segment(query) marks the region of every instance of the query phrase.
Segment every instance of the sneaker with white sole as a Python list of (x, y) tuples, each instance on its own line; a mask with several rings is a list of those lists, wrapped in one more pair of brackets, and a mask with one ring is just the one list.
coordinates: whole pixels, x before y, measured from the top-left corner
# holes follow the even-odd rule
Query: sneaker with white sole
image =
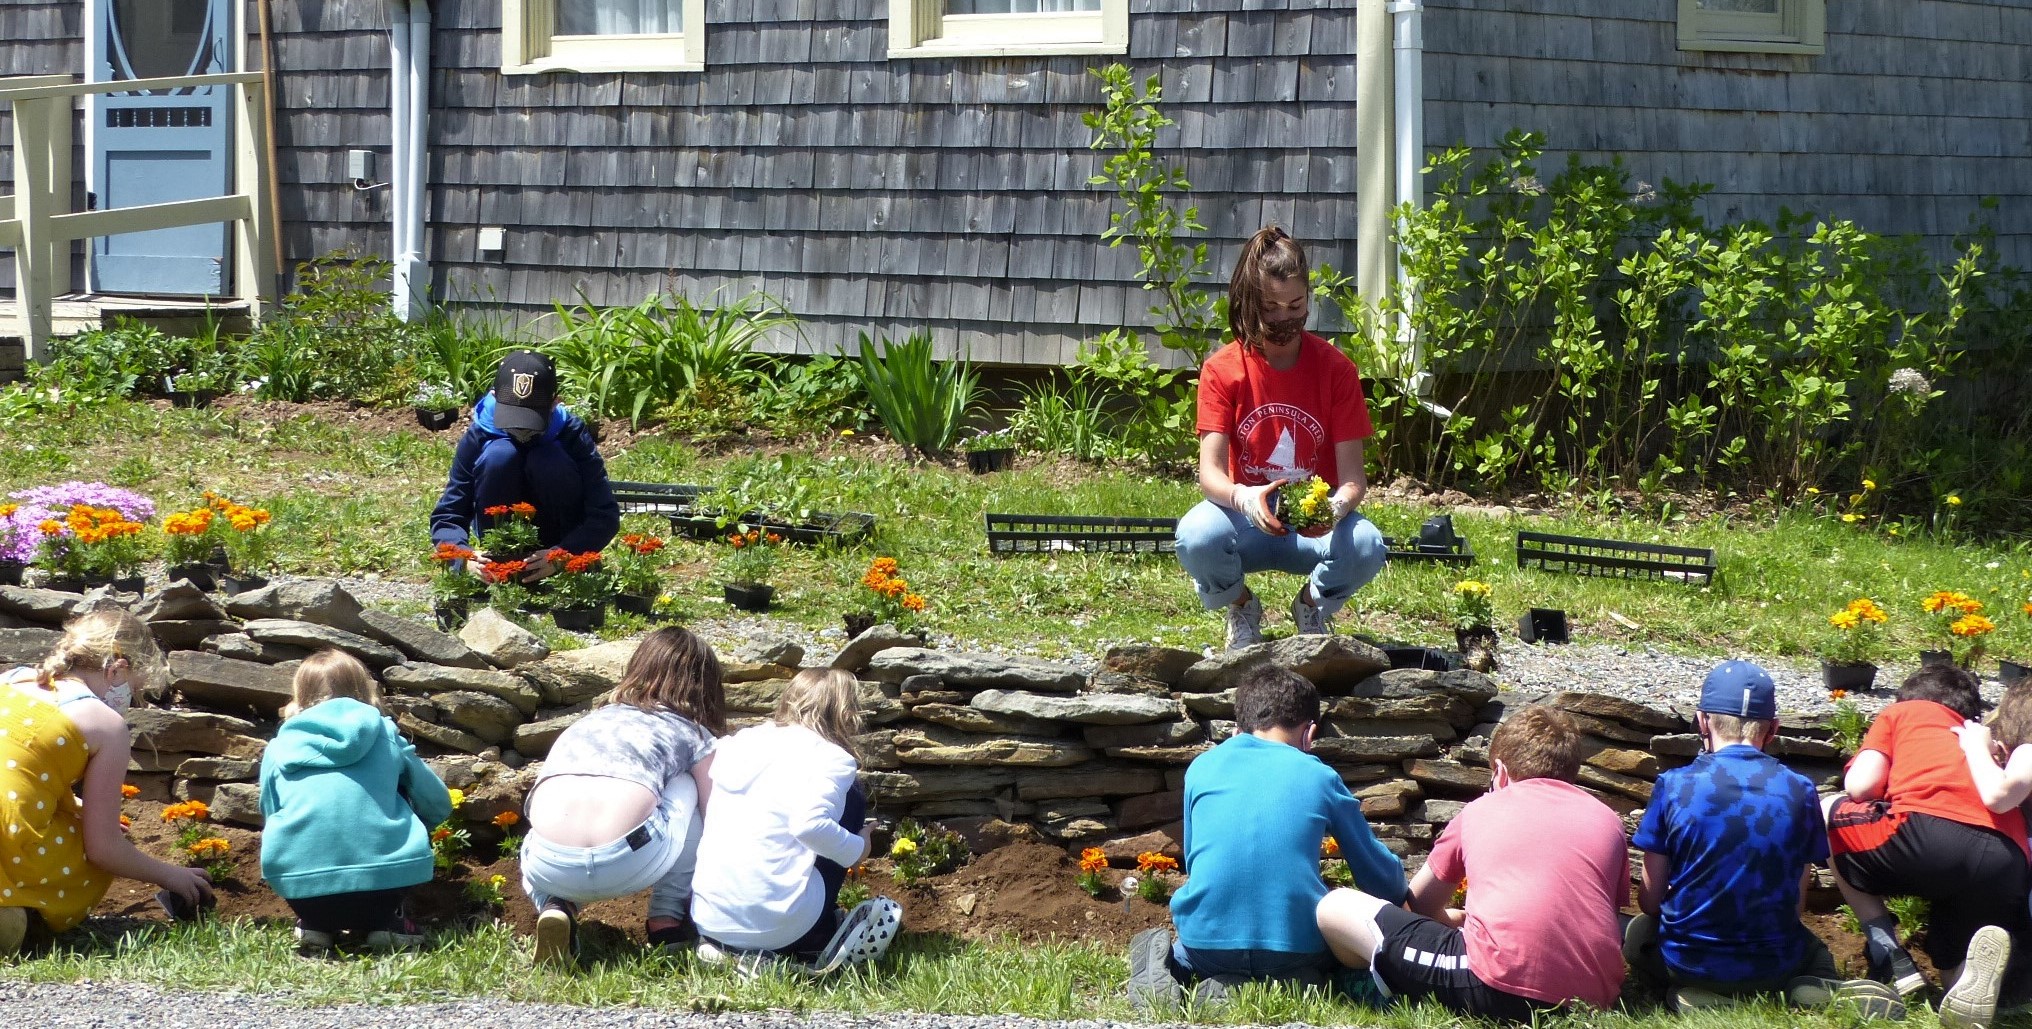
[(1129, 977), (1127, 989), (1131, 1005), (1141, 1011), (1171, 1012), (1179, 1007), (1184, 995), (1184, 987), (1171, 970), (1169, 962), (1175, 935), (1169, 927), (1156, 927), (1137, 933), (1129, 944)]
[(1307, 598), (1313, 591), (1309, 584), (1302, 587), (1292, 602), (1291, 613), (1296, 635), (1331, 635), (1332, 631), (1329, 616), (1315, 603), (1308, 602)]
[(0, 956), (12, 955), (20, 952), (27, 935), (29, 926), (29, 911), (24, 907), (0, 907)]
[(1900, 994), (1890, 985), (1872, 980), (1843, 980), (1801, 975), (1788, 983), (1785, 993), (1788, 1002), (1799, 1007), (1822, 1007), (1842, 1005), (1852, 1008), (1860, 1017), (1869, 1020), (1903, 1020), (1906, 1016), (1906, 1007)]
[(548, 965), (560, 968), (569, 968), (575, 962), (575, 907), (566, 901), (553, 899), (545, 904), (538, 916), (536, 924), (534, 961), (540, 965)]
[(401, 950), (421, 950), (427, 941), (422, 931), (407, 918), (403, 918), (398, 926), (392, 929), (372, 931), (365, 936), (363, 944), (367, 950), (378, 952), (389, 952)]
[(1226, 649), (1234, 650), (1263, 642), (1262, 632), (1263, 610), (1260, 599), (1252, 594), (1245, 604), (1239, 605), (1230, 604), (1225, 607), (1226, 629)]
[(702, 935), (693, 952), (697, 960), (706, 965), (730, 968), (744, 979), (755, 979), (776, 970), (793, 968), (797, 966), (793, 960), (771, 952), (746, 950), (724, 946)]
[(1869, 978), (1892, 986), (1902, 997), (1910, 998), (1926, 988), (1926, 980), (1907, 950), (1899, 946), (1886, 955), (1866, 955)]
[(1940, 1024), (1947, 1029), (1990, 1029), (1995, 1023), (2004, 970), (2011, 954), (2011, 941), (2007, 932), (1998, 926), (1984, 926), (1975, 933), (1970, 942), (1960, 974), (1942, 995), (1938, 1012)]
[(335, 934), (305, 928), (300, 924), (293, 929), (299, 956), (307, 957), (322, 957), (327, 955), (336, 944)]
[(890, 898), (876, 897), (862, 902), (844, 917), (827, 945), (807, 968), (809, 974), (822, 976), (848, 964), (870, 964), (879, 960), (894, 941), (901, 927), (902, 907)]

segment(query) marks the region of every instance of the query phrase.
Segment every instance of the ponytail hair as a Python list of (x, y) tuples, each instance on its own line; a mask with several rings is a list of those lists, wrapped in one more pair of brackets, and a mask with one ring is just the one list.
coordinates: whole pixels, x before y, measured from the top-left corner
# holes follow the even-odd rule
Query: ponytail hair
[(1266, 335), (1262, 306), (1264, 279), (1287, 281), (1294, 279), (1309, 285), (1309, 266), (1302, 246), (1280, 226), (1270, 225), (1258, 231), (1244, 245), (1232, 272), (1228, 295), (1229, 327), (1233, 338), (1247, 345), (1259, 345)]
[(37, 684), (44, 689), (52, 689), (56, 680), (78, 671), (102, 670), (118, 659), (129, 661), (137, 691), (160, 687), (165, 677), (162, 655), (145, 623), (129, 611), (117, 608), (102, 608), (77, 617), (66, 624), (64, 634), (37, 669)]

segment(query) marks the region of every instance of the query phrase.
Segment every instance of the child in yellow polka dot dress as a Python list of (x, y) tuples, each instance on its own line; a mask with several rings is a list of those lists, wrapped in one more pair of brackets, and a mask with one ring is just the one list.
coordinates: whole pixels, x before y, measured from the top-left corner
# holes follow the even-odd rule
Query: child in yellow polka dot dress
[(130, 746), (124, 716), (135, 692), (156, 682), (162, 675), (162, 658), (144, 624), (127, 611), (95, 611), (71, 622), (53, 651), (38, 668), (21, 667), (0, 675), (0, 955), (18, 951), (32, 930), (56, 934), (77, 925), (104, 895), (114, 876), (153, 882), (196, 907), (210, 899), (209, 878), (203, 870), (171, 865), (142, 854), (127, 839), (118, 820)]

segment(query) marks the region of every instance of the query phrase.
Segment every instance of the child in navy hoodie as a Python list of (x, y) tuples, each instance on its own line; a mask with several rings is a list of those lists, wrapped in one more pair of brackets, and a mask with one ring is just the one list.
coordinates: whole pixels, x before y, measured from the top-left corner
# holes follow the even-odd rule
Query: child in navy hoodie
[(357, 935), (370, 950), (420, 947), (424, 937), (402, 916), (401, 905), (410, 889), (432, 878), (431, 827), (450, 817), (454, 806), (445, 786), (381, 712), (378, 688), (365, 666), (341, 650), (323, 650), (306, 659), (293, 678), (294, 700), (284, 711), (285, 720), (263, 755), (260, 777), (261, 807), (265, 819), (261, 855), (263, 877), (298, 915), (297, 936), (301, 953), (325, 953), (342, 934)]

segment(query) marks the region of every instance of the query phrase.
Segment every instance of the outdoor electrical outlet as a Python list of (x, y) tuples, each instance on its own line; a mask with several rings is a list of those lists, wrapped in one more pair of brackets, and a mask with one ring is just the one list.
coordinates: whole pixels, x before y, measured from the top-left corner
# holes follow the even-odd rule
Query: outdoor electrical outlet
[(373, 181), (373, 164), (374, 152), (366, 149), (352, 149), (347, 151), (347, 176), (357, 184), (367, 183)]

